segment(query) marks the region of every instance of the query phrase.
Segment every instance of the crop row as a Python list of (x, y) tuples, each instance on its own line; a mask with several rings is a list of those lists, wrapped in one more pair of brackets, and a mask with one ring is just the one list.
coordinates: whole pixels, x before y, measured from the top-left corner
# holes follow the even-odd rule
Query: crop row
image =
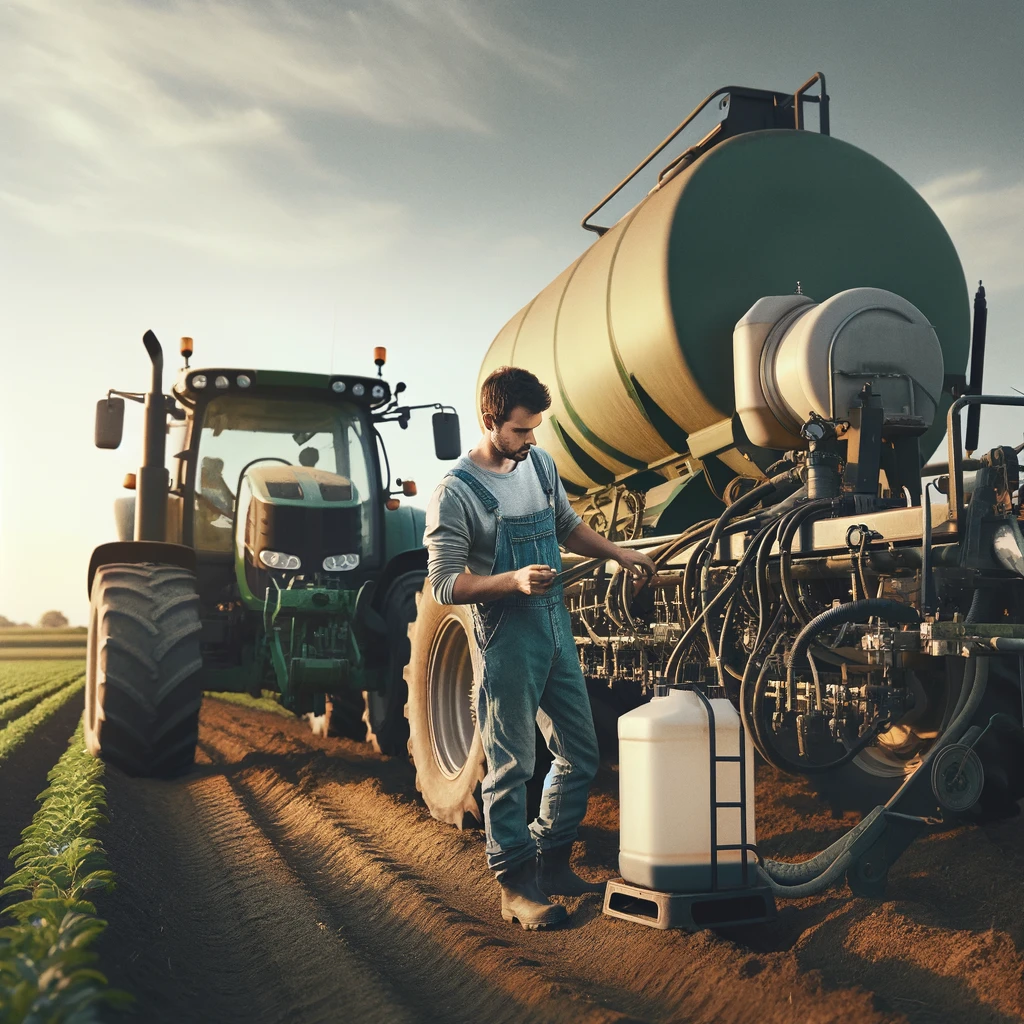
[(60, 681), (68, 682), (80, 675), (83, 669), (83, 662), (81, 658), (65, 659), (57, 661), (22, 661), (6, 663), (0, 668), (0, 702), (12, 699), (48, 683)]
[(66, 751), (48, 775), (49, 787), (40, 795), (41, 806), (22, 835), (23, 841), (11, 854), (16, 868), (0, 892), (0, 898), (16, 894), (23, 898), (4, 912), (17, 923), (0, 930), (0, 1019), (7, 1024), (26, 1024), (37, 1021), (88, 1024), (98, 1021), (101, 1008), (125, 1006), (130, 997), (109, 988), (105, 977), (95, 967), (97, 956), (91, 948), (106, 927), (91, 900), (93, 894), (111, 889), (114, 879), (94, 830), (104, 819), (103, 763), (87, 754), (81, 723)]
[[(20, 716), (42, 700), (64, 688), (71, 681), (64, 678), (58, 678), (41, 684), (10, 699), (0, 702), (0, 729), (6, 723)], [(81, 671), (74, 679), (82, 675)]]
[(43, 699), (19, 718), (14, 719), (4, 728), (0, 728), (0, 765), (40, 725), (52, 716), (69, 701), (81, 693), (84, 686), (84, 678), (79, 676), (57, 692)]

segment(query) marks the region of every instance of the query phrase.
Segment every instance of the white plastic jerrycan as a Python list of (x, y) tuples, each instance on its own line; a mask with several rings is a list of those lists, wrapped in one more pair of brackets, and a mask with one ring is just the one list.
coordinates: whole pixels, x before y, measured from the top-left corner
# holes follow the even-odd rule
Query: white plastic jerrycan
[[(623, 880), (659, 891), (704, 893), (712, 890), (711, 771), (708, 712), (701, 698), (691, 690), (673, 689), (618, 718), (620, 786), (620, 869)], [(727, 699), (710, 700), (715, 719), (716, 756), (736, 758), (739, 753), (740, 718), (736, 710)], [(717, 803), (740, 802), (740, 763), (733, 760), (717, 762)], [(740, 850), (720, 851), (717, 858), (717, 887), (728, 888), (744, 884)], [(741, 813), (738, 807), (717, 808), (717, 845), (741, 844)], [(754, 794), (754, 758), (750, 736), (745, 737), (747, 844), (755, 843)], [(755, 884), (755, 857), (748, 853), (748, 884)]]

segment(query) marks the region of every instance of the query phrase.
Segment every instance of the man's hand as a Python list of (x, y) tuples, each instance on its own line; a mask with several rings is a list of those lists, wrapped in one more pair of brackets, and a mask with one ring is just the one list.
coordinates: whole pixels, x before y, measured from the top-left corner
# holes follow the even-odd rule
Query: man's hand
[(656, 574), (657, 567), (653, 560), (644, 552), (621, 548), (617, 548), (616, 560), (622, 568), (636, 578), (649, 578)]
[(535, 564), (516, 570), (512, 575), (515, 590), (526, 595), (542, 595), (551, 587), (556, 575), (555, 571), (551, 566)]

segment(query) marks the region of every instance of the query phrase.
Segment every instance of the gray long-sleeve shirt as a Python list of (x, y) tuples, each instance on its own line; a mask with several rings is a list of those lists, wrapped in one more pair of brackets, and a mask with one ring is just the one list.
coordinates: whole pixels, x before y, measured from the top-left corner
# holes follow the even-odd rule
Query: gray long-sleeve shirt
[[(467, 568), (476, 575), (490, 575), (495, 554), (496, 536), (496, 515), (487, 511), (471, 487), (457, 477), (447, 475), (435, 489), (427, 508), (424, 542), (428, 550), (428, 573), (435, 599), (441, 604), (452, 604), (455, 579)], [(502, 515), (515, 516), (532, 514), (547, 507), (547, 500), (531, 458), (523, 461), (507, 473), (497, 473), (484, 469), (463, 455), (453, 467), (473, 474), (496, 499)], [(561, 544), (583, 520), (570, 506), (551, 455), (538, 448), (548, 480), (555, 489), (555, 514), (557, 539)]]

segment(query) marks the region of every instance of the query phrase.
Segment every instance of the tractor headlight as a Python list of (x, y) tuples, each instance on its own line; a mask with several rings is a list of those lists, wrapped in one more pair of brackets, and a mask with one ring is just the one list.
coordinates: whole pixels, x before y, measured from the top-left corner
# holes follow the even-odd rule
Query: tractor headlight
[(201, 390), (206, 388), (209, 380), (205, 374), (197, 374), (191, 378), (191, 385), (194, 389)]
[(297, 570), (301, 568), (301, 560), (296, 556), (282, 552), (278, 552), (264, 549), (259, 554), (259, 559), (267, 568), (278, 570)]
[(220, 375), (215, 378), (214, 384), (217, 389), (225, 389), (229, 387), (229, 379), (225, 375)]
[(353, 553), (327, 556), (322, 563), (324, 571), (347, 571), (355, 569), (359, 565), (360, 559), (360, 555)]

